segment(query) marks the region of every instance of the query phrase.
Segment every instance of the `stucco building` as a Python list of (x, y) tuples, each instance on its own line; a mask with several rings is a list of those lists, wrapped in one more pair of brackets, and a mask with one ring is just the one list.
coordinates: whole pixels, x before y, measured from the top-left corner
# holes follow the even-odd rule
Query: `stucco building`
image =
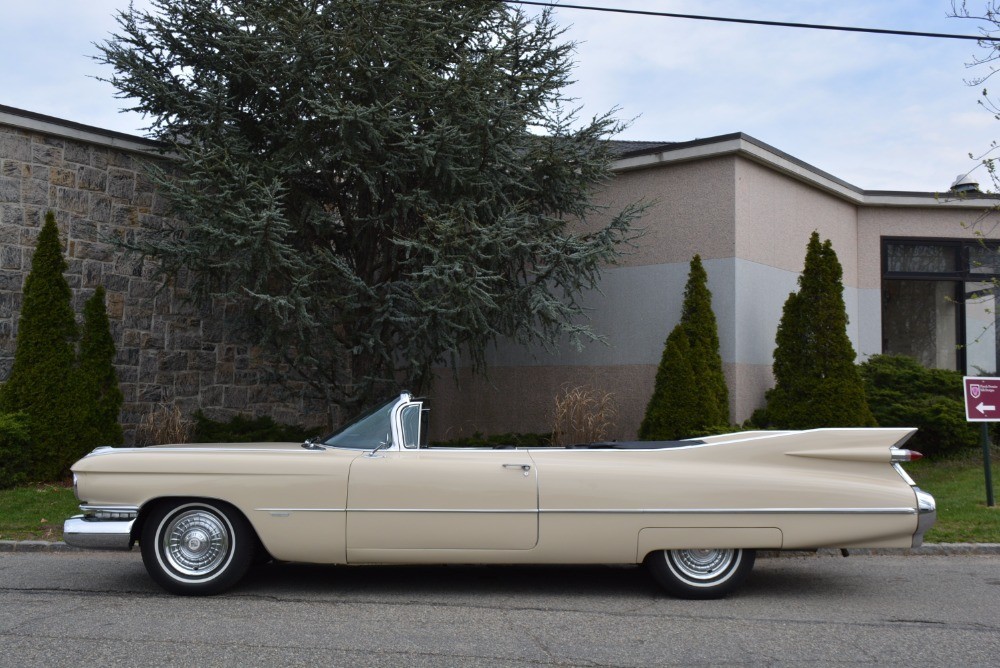
[[(607, 338), (577, 351), (566, 345), (553, 352), (501, 345), (491, 352), (490, 379), (473, 379), (466, 369), (443, 371), (432, 392), (432, 425), (436, 437), (458, 437), (473, 432), (548, 431), (555, 394), (566, 385), (588, 385), (614, 394), (620, 410), (613, 437), (634, 437), (652, 388), (665, 337), (678, 319), (690, 258), (700, 253), (709, 276), (734, 420), (743, 421), (759, 405), (772, 381), (770, 368), (776, 329), (786, 297), (796, 289), (809, 235), (815, 230), (831, 240), (843, 266), (850, 335), (860, 358), (879, 352), (909, 353), (928, 365), (987, 373), (998, 370), (992, 277), (1000, 274), (997, 257), (980, 243), (980, 237), (1000, 239), (992, 211), (994, 200), (974, 190), (959, 198), (942, 184), (942, 193), (864, 191), (746, 135), (735, 134), (682, 143), (620, 142), (615, 178), (595, 194), (610, 209), (641, 199), (650, 205), (640, 224), (644, 233), (616, 266), (605, 269), (600, 292), (587, 295), (592, 327)], [(119, 350), (117, 366), (126, 400), (123, 421), (128, 429), (159, 403), (177, 403), (186, 414), (200, 408), (219, 418), (234, 413), (268, 414), (281, 421), (315, 425), (326, 421), (326, 408), (266, 353), (230, 330), (225, 303), (195, 309), (183, 300), (184, 280), (158, 291), (149, 264), (119, 251), (109, 238), (142, 236), (143, 230), (165, 224), (168, 212), (142, 168), (154, 146), (147, 140), (0, 105), (0, 381), (10, 373), (22, 285), (45, 210), (54, 210), (63, 236), (77, 311), (99, 283), (107, 288), (110, 320)]]
[(634, 438), (652, 389), (665, 338), (679, 318), (689, 261), (696, 252), (704, 260), (718, 323), (721, 352), (730, 392), (730, 417), (741, 422), (763, 403), (764, 391), (773, 384), (771, 365), (777, 327), (787, 295), (796, 289), (809, 237), (814, 230), (832, 241), (844, 270), (844, 295), (849, 317), (849, 334), (860, 359), (881, 352), (914, 355), (926, 365), (979, 373), (997, 371), (997, 345), (992, 277), (1000, 273), (999, 261), (981, 242), (1000, 235), (992, 209), (997, 201), (974, 190), (958, 195), (945, 182), (940, 193), (865, 191), (742, 133), (680, 143), (622, 143), (616, 179), (597, 195), (612, 208), (639, 199), (652, 203), (641, 224), (646, 233), (619, 266), (605, 270), (600, 294), (589, 295), (593, 328), (607, 336), (607, 345), (591, 344), (580, 352), (564, 347), (554, 354), (502, 346), (494, 353), (490, 382), (459, 374), (457, 384), (445, 375), (436, 389), (437, 420), (459, 431), (546, 431), (555, 397), (563, 385), (589, 385), (615, 395), (620, 409), (616, 437)]

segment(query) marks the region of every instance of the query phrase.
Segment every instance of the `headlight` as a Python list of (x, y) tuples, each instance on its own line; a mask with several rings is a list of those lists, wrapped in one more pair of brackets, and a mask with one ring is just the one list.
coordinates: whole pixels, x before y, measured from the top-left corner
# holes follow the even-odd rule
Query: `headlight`
[(84, 501), (80, 498), (78, 486), (78, 477), (76, 473), (72, 474), (73, 487), (73, 491), (74, 495), (78, 501)]

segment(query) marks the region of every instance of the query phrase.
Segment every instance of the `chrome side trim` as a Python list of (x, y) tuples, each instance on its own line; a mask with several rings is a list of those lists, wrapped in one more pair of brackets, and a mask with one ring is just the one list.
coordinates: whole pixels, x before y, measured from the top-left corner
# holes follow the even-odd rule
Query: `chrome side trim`
[(426, 513), (449, 514), (536, 514), (540, 511), (536, 509), (429, 509), (407, 508), (349, 508), (346, 512), (369, 513), (389, 512), (396, 513)]
[(546, 514), (670, 514), (674, 515), (695, 514), (701, 515), (710, 514), (799, 514), (822, 515), (827, 514), (884, 515), (916, 515), (917, 509), (910, 507), (890, 507), (886, 508), (760, 508), (684, 509), (670, 508), (666, 509), (646, 508), (624, 509), (451, 509), (415, 508), (347, 508), (347, 512), (369, 513), (376, 512), (417, 513), (535, 513)]
[(346, 508), (256, 508), (253, 510), (260, 512), (280, 513), (299, 512), (345, 512)]
[(133, 543), (131, 532), (135, 519), (125, 520), (102, 520), (82, 515), (78, 515), (66, 520), (63, 528), (64, 542), (69, 545), (85, 549), (124, 550), (130, 550)]
[(884, 508), (732, 508), (710, 509), (555, 509), (540, 509), (541, 513), (581, 513), (626, 514), (854, 514), (858, 515), (877, 514), (916, 514), (916, 509), (908, 507), (888, 507)]
[(838, 514), (873, 515), (918, 515), (918, 509), (910, 507), (885, 507), (883, 508), (741, 508), (700, 509), (658, 508), (614, 509), (531, 509), (517, 508), (483, 509), (406, 508), (254, 508), (259, 512), (279, 513), (302, 512), (334, 512), (367, 513), (389, 512), (398, 513), (458, 513), (481, 514), (666, 514), (676, 515), (693, 514), (699, 515), (712, 514), (806, 514), (815, 515)]
[(912, 547), (918, 547), (922, 545), (924, 534), (933, 526), (936, 521), (936, 502), (933, 496), (917, 487), (914, 487), (919, 515), (917, 529), (913, 537)]

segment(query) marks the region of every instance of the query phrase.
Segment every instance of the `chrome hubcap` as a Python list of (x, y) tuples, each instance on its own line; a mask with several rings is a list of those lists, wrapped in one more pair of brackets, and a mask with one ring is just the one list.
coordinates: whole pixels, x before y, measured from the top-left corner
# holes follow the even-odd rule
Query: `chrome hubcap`
[(229, 528), (223, 519), (202, 509), (192, 509), (178, 514), (171, 518), (165, 526), (162, 533), (162, 552), (170, 567), (180, 573), (187, 575), (207, 575), (226, 560), (230, 549)]
[(737, 551), (732, 549), (700, 549), (696, 550), (679, 550), (673, 551), (667, 556), (675, 570), (686, 579), (700, 581), (715, 580), (732, 568), (740, 560)]

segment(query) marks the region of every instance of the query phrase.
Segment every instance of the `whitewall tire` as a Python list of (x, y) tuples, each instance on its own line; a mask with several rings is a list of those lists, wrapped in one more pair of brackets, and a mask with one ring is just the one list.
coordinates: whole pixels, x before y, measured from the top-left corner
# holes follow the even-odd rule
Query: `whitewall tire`
[(685, 550), (663, 550), (650, 553), (644, 563), (654, 578), (669, 593), (680, 598), (693, 599), (712, 599), (724, 597), (740, 586), (752, 570), (755, 559), (755, 551), (746, 549), (689, 549)]
[(184, 595), (204, 595), (215, 594), (231, 587), (241, 579), (253, 561), (257, 543), (255, 534), (243, 515), (227, 504), (215, 501), (199, 500), (183, 500), (161, 504), (153, 509), (144, 523), (140, 539), (140, 546), (144, 564), (151, 577), (162, 587), (172, 593)]

